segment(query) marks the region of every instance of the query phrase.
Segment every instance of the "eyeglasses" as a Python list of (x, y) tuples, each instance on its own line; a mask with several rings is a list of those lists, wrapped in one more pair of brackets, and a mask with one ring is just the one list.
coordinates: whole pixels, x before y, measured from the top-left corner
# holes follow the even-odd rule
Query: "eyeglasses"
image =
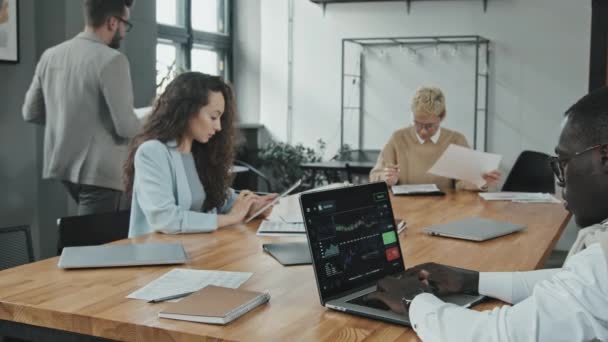
[(435, 129), (439, 127), (440, 123), (422, 123), (415, 121), (414, 120), (414, 125), (417, 130), (421, 130), (424, 129), (428, 131), (434, 130)]
[(553, 172), (557, 179), (559, 186), (563, 187), (565, 184), (565, 169), (568, 163), (573, 159), (588, 152), (607, 145), (608, 144), (597, 144), (583, 150), (574, 154), (574, 155), (570, 157), (562, 158), (555, 156), (549, 157), (549, 162)]
[(133, 26), (133, 24), (129, 21), (121, 17), (117, 16), (115, 16), (115, 18), (124, 24), (125, 24), (126, 28), (126, 32), (130, 32), (132, 30)]

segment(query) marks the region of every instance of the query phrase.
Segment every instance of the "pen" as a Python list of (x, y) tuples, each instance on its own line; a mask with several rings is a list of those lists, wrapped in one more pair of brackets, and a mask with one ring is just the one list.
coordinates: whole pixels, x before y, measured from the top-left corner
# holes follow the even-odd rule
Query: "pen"
[(397, 233), (399, 234), (404, 231), (406, 227), (406, 223), (405, 220), (403, 220), (398, 224), (397, 229)]
[(191, 292), (187, 292), (173, 295), (157, 298), (147, 301), (150, 303), (157, 303), (169, 300), (176, 299), (180, 298), (185, 297), (197, 291), (189, 291)]

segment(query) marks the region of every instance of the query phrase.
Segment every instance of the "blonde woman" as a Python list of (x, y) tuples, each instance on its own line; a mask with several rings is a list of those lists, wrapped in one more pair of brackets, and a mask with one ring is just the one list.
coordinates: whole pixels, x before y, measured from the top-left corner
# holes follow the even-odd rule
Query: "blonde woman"
[(500, 172), (496, 170), (483, 174), (486, 184), (480, 188), (470, 183), (433, 175), (427, 172), (449, 146), (451, 144), (469, 147), (464, 134), (441, 127), (442, 122), (446, 116), (445, 98), (441, 90), (435, 87), (420, 87), (412, 99), (411, 108), (413, 115), (413, 125), (396, 131), (385, 145), (374, 168), (370, 172), (370, 181), (384, 181), (390, 186), (398, 184), (435, 184), (443, 191), (450, 189), (485, 190), (489, 186), (497, 184), (501, 176)]

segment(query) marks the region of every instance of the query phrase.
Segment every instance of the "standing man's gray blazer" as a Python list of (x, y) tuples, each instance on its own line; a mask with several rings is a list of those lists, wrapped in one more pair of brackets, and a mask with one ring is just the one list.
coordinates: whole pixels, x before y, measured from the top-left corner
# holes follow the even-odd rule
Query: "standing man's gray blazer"
[(84, 184), (123, 191), (122, 176), (123, 161), (126, 157), (128, 140), (136, 135), (141, 125), (133, 109), (133, 93), (128, 60), (122, 53), (108, 46), (92, 32), (82, 32), (72, 39), (46, 50), (39, 61), (32, 83), (26, 95), (23, 107), (23, 116), (26, 121), (45, 125), (43, 178), (54, 178), (78, 184)]

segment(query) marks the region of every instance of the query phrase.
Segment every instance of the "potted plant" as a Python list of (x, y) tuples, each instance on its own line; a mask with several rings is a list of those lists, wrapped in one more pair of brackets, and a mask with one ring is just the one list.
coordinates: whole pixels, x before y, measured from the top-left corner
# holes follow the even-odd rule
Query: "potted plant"
[(317, 149), (306, 147), (301, 144), (291, 145), (287, 143), (273, 141), (268, 144), (258, 151), (258, 155), (259, 161), (262, 166), (263, 170), (266, 170), (274, 181), (276, 189), (286, 189), (299, 179), (303, 179), (304, 186), (298, 190), (303, 190), (312, 186), (312, 184), (318, 184), (323, 182), (323, 175), (319, 174), (315, 176), (316, 180), (311, 179), (312, 175), (310, 172), (306, 172), (300, 165), (304, 163), (320, 162), (325, 151), (326, 143), (320, 139), (317, 142)]

